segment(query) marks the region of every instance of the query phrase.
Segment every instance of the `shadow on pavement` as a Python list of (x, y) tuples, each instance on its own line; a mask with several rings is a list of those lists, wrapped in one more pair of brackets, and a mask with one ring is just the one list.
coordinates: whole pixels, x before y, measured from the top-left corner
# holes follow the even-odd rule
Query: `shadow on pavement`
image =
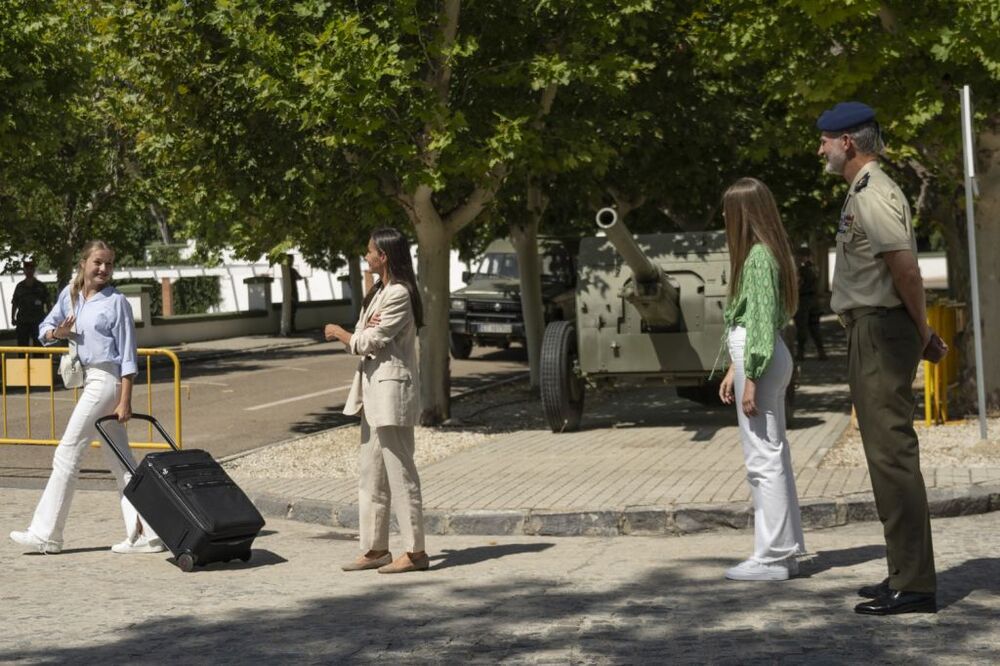
[[(99, 547), (77, 548), (62, 549), (59, 554), (65, 555), (76, 554), (80, 554), (94, 552), (110, 552), (110, 546), (103, 546)], [(45, 554), (36, 552), (26, 552), (25, 555), (29, 557), (37, 557), (46, 556)]]
[[(243, 562), (237, 559), (232, 560), (228, 562), (213, 562), (206, 565), (197, 565), (191, 573), (210, 572), (224, 570), (241, 570), (252, 569), (286, 563), (289, 561), (273, 552), (265, 549), (259, 549), (253, 548), (251, 559), (247, 562)], [(176, 566), (176, 559), (172, 557), (165, 560)]]
[[(984, 591), (995, 596), (1000, 594), (1000, 558), (979, 558), (970, 560), (938, 574), (938, 591), (939, 612), (964, 599), (974, 591)], [(996, 623), (983, 618), (984, 622), (994, 624)]]
[(296, 422), (289, 426), (289, 430), (293, 433), (305, 435), (314, 433), (340, 426), (360, 423), (360, 418), (356, 416), (348, 416), (343, 414), (343, 404), (324, 407), (320, 410), (309, 413), (305, 419)]
[(432, 570), (438, 570), (458, 566), (471, 565), (508, 556), (529, 553), (536, 553), (544, 551), (554, 546), (554, 543), (528, 543), (524, 544), (508, 544), (476, 547), (459, 550), (442, 550), (440, 555), (431, 555)]
[(884, 546), (874, 545), (867, 545), (837, 550), (817, 552), (814, 557), (802, 563), (799, 577), (808, 578), (831, 569), (848, 567), (874, 560), (885, 558), (886, 550)]
[[(379, 661), (453, 663), (544, 660), (579, 663), (708, 663), (719, 664), (772, 663), (969, 663), (995, 649), (995, 627), (978, 604), (954, 604), (977, 590), (997, 591), (998, 559), (977, 559), (944, 572), (948, 609), (945, 613), (869, 619), (851, 612), (857, 598), (852, 584), (832, 585), (817, 591), (793, 580), (776, 585), (739, 585), (714, 577), (691, 578), (676, 563), (633, 578), (609, 577), (607, 584), (580, 589), (571, 584), (572, 570), (491, 584), (445, 575), (404, 577), (366, 586), (363, 591), (318, 596), (289, 605), (234, 611), (226, 616), (197, 614), (160, 618), (153, 622), (131, 622), (106, 633), (110, 640), (100, 645), (72, 646), (53, 640), (38, 648), (7, 647), (0, 652), (0, 661), (27, 661), (33, 663), (338, 663)], [(337, 575), (326, 575), (315, 591), (337, 587)]]

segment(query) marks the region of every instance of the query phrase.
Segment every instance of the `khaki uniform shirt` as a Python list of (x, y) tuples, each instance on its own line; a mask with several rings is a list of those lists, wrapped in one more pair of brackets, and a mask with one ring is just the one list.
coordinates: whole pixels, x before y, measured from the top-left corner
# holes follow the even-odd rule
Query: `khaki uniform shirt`
[(909, 204), (897, 184), (883, 172), (876, 160), (863, 166), (855, 176), (842, 209), (836, 240), (836, 261), (832, 288), (831, 309), (838, 314), (857, 307), (896, 307), (903, 303), (894, 286), (888, 266), (880, 255), (885, 252), (909, 250), (916, 256), (917, 251)]

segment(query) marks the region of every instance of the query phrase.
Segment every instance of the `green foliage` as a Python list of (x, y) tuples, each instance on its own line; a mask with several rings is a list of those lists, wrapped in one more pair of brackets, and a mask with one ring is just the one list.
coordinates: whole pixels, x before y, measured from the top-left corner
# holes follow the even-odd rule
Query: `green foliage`
[(107, 91), (105, 55), (89, 29), (88, 5), (62, 1), (39, 3), (16, 0), (0, 3), (0, 220), (0, 245), (6, 252), (35, 254), (57, 269), (63, 281), (67, 279), (81, 244), (91, 238), (105, 237), (117, 248), (119, 262), (135, 257), (151, 233), (138, 193), (139, 169), (131, 159), (131, 137), (117, 122)]
[[(802, 155), (815, 153), (817, 131), (813, 123), (822, 110), (841, 100), (862, 99), (877, 109), (887, 139), (889, 166), (902, 181), (917, 204), (918, 222), (941, 204), (949, 202), (960, 179), (958, 89), (961, 84), (971, 84), (983, 119), (1000, 105), (1000, 33), (996, 29), (1000, 8), (995, 2), (951, 0), (830, 3), (819, 0), (784, 0), (779, 10), (760, 0), (714, 0), (694, 33), (700, 62), (731, 81), (750, 80), (756, 88), (760, 114), (752, 104), (748, 109), (758, 128), (748, 136), (747, 146), (757, 146), (758, 155)], [(793, 189), (795, 196), (829, 211), (832, 202), (823, 194), (831, 184), (818, 182), (811, 189), (805, 181)], [(939, 217), (935, 223), (950, 224)]]
[[(172, 281), (173, 305), (175, 315), (202, 314), (207, 313), (211, 308), (216, 307), (222, 302), (220, 281), (218, 276), (196, 276), (192, 277), (182, 277)], [(162, 286), (160, 279), (150, 278), (132, 278), (115, 280), (116, 286), (134, 285), (146, 285), (150, 287), (150, 313), (154, 316), (163, 316)]]

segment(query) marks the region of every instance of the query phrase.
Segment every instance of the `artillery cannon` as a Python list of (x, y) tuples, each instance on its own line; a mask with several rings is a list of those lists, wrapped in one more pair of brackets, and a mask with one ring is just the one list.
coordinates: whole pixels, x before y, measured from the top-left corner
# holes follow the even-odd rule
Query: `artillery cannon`
[(680, 316), (677, 288), (670, 281), (666, 273), (655, 264), (642, 251), (613, 208), (604, 208), (599, 211), (596, 217), (598, 227), (604, 231), (608, 239), (631, 270), (633, 276), (622, 288), (623, 297), (637, 309), (644, 322), (651, 326), (670, 327), (675, 325)]
[(717, 383), (708, 381), (724, 335), (724, 310), (728, 287), (729, 256), (723, 231), (648, 234), (633, 236), (613, 209), (605, 208), (597, 213), (597, 225), (606, 235), (583, 239), (580, 243), (574, 321), (556, 321), (547, 325), (542, 343), (540, 376), (542, 404), (548, 425), (555, 432), (576, 430), (581, 422), (586, 387), (612, 383), (650, 383), (676, 385), (679, 396), (703, 402), (718, 402)]

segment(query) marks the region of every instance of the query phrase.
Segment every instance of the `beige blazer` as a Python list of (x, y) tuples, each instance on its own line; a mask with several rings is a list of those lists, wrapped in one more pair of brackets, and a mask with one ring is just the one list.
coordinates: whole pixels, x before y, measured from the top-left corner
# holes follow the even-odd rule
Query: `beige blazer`
[[(416, 328), (408, 290), (402, 285), (391, 282), (381, 290), (361, 313), (348, 347), (350, 353), (362, 356), (353, 380), (343, 414), (351, 415), (358, 414), (363, 408), (365, 418), (371, 427), (416, 425), (419, 413), (419, 380), (416, 347)], [(379, 326), (365, 328), (365, 323), (376, 313), (380, 314)]]

